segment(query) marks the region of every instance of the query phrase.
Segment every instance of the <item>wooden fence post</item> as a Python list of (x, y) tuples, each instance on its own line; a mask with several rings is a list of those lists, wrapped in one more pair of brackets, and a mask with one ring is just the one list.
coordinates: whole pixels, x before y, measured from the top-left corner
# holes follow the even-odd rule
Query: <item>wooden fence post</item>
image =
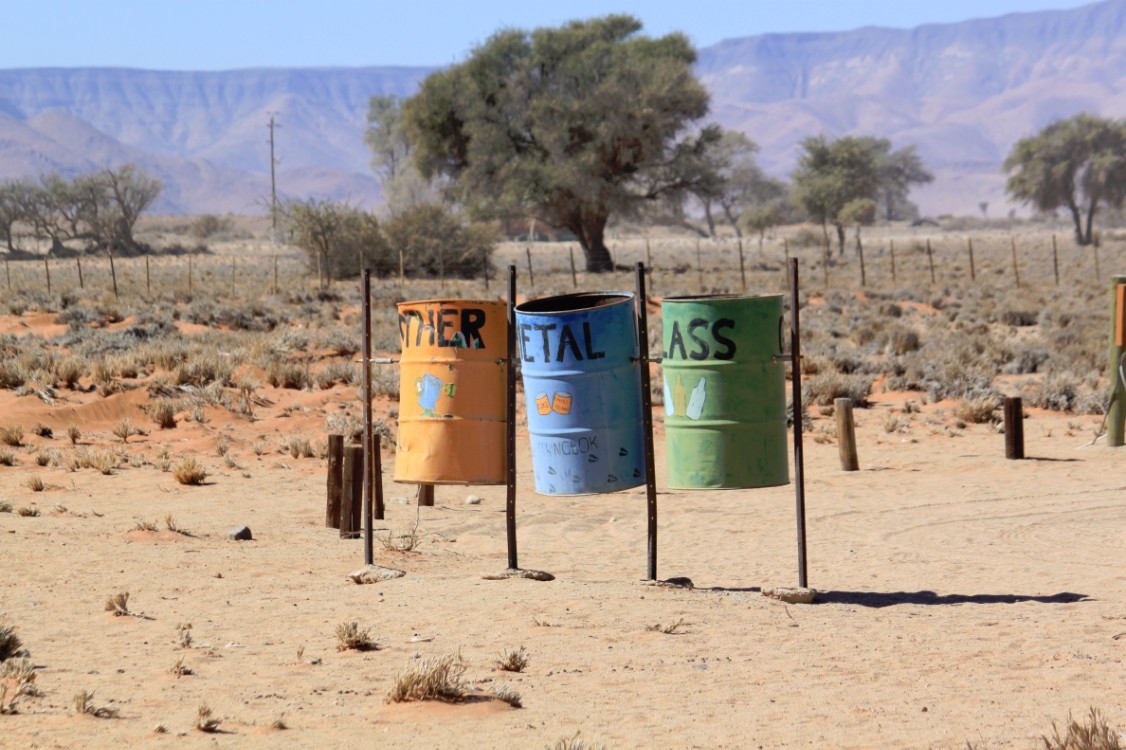
[(895, 251), (894, 240), (889, 240), (890, 262), (892, 279), (893, 283), (897, 282), (897, 278), (895, 256)]
[(926, 247), (931, 281), (932, 285), (935, 284), (935, 270), (932, 249), (930, 238), (927, 238), (926, 243)]
[(1007, 459), (1021, 459), (1025, 458), (1024, 447), (1022, 399), (1018, 397), (1005, 397), (1003, 401), (1003, 407), (1005, 438), (1005, 453)]
[(834, 402), (834, 408), (837, 424), (837, 434), (841, 467), (842, 471), (857, 471), (859, 467), (857, 448), (855, 438), (855, 432), (852, 400), (848, 398), (836, 398)]
[(702, 269), (701, 244), (700, 240), (697, 238), (696, 243), (697, 269), (698, 269), (698, 283), (699, 291), (702, 295), (704, 291), (704, 279)]
[(738, 240), (738, 245), (739, 263), (742, 287), (742, 291), (745, 292), (747, 287), (745, 274), (744, 251), (743, 239), (740, 237)]
[(82, 270), (80, 257), (76, 257), (76, 262), (79, 281), (81, 291), (84, 290), (84, 282)]
[(118, 299), (118, 289), (115, 270), (114, 260), (111, 252), (109, 248), (106, 250), (110, 265), (112, 282), (115, 299)]
[[(652, 288), (652, 276), (653, 272), (651, 255), (650, 242), (648, 238), (646, 240), (646, 266), (648, 278), (648, 284), (651, 290)], [(744, 290), (745, 288), (745, 282), (744, 284)]]
[(1015, 236), (1010, 235), (1011, 245), (1011, 250), (1013, 271), (1016, 285), (1017, 287), (1021, 286), (1017, 256), (1017, 249), (1015, 240)]
[(357, 538), (361, 529), (361, 516), (363, 497), (363, 478), (364, 466), (362, 445), (349, 445), (344, 447), (343, 460), (340, 523), (340, 538)]
[(971, 281), (976, 281), (976, 275), (972, 237), (967, 237), (967, 246), (969, 258), (969, 262), (971, 277)]
[(570, 256), (570, 262), (571, 272), (573, 284), (573, 288), (577, 288), (577, 276), (574, 255), (574, 250), (573, 246), (569, 246)]
[(343, 459), (344, 439), (343, 435), (337, 434), (328, 434), (327, 471), (327, 478), (326, 527), (339, 529), (341, 522), (341, 493), (343, 482)]
[(47, 257), (44, 257), (45, 272), (46, 278), (47, 293), (50, 294), (51, 292), (51, 279), (50, 274), (49, 261)]
[(278, 255), (274, 253), (273, 260), (273, 295), (277, 297), (278, 291)]
[(430, 484), (418, 484), (417, 502), (419, 506), (423, 506), (430, 507), (434, 506), (434, 485)]
[(1053, 267), (1056, 286), (1059, 286), (1059, 275), (1058, 258), (1057, 239), (1054, 233), (1052, 237), (1053, 263)]
[(860, 267), (861, 287), (866, 286), (866, 276), (862, 242), (859, 231), (858, 229), (856, 237), (856, 243)]
[(526, 258), (529, 277), (529, 283), (533, 291), (535, 290), (534, 276), (531, 256), (530, 251), (530, 245), (526, 245), (525, 249), (526, 251)]
[(146, 253), (145, 259), (146, 283), (146, 294), (151, 296), (151, 288), (150, 265), (149, 257)]
[(192, 294), (193, 288), (193, 259), (190, 254), (188, 257), (188, 292), (189, 298)]
[(9, 263), (8, 259), (5, 259), (5, 267), (7, 282), (7, 286), (9, 291), (11, 291), (12, 287), (10, 271)]

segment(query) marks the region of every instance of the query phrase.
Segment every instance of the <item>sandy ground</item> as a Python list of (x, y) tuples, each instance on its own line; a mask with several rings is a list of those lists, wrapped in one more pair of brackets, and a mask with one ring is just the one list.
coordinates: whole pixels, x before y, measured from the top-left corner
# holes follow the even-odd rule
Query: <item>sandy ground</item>
[[(857, 413), (861, 472), (841, 473), (836, 443), (806, 440), (809, 583), (821, 593), (815, 605), (788, 605), (762, 596), (760, 588), (797, 584), (794, 487), (722, 492), (665, 491), (663, 437), (658, 431), (659, 577), (688, 576), (694, 590), (646, 586), (645, 491), (581, 498), (535, 496), (525, 428), (519, 432), (519, 564), (555, 574), (554, 582), (482, 579), (506, 567), (503, 487), (438, 487), (436, 508), (415, 508), (412, 487), (390, 483), (392, 453), (383, 452), (388, 517), (375, 528), (407, 531), (419, 513), (422, 542), (414, 553), (392, 553), (376, 542), (376, 561), (408, 572), (400, 579), (360, 587), (345, 576), (363, 563), (363, 546), (324, 527), (324, 461), (278, 453), (275, 445), (288, 433), (320, 434), (327, 412), (351, 400), (354, 388), (315, 392), (261, 391), (272, 403), (253, 424), (216, 409), (210, 422), (161, 431), (142, 418), (143, 389), (113, 396), (67, 393), (54, 405), (0, 391), (0, 424), (50, 424), (56, 436), (24, 440), (71, 454), (64, 427), (76, 421), (85, 435), (77, 449), (110, 446), (115, 421), (129, 414), (150, 433), (130, 438), (124, 450), (149, 462), (112, 473), (37, 466), (22, 448), (15, 467), (0, 466), (0, 500), (41, 509), (39, 518), (0, 513), (0, 623), (13, 625), (31, 653), (43, 697), (22, 699), (18, 715), (0, 716), (0, 748), (209, 747), (541, 748), (580, 731), (588, 746), (681, 748), (810, 747), (1029, 748), (1056, 722), (1100, 706), (1113, 726), (1126, 729), (1126, 512), (1123, 452), (1088, 444), (1099, 419), (1033, 412), (1025, 425), (1027, 461), (1005, 461), (1003, 437), (987, 424), (952, 430), (947, 406), (927, 405), (904, 432), (886, 433), (887, 417), (904, 399), (889, 393)], [(413, 655), (436, 656), (460, 651), (476, 698), (461, 704), (388, 704), (384, 697)], [(198, 455), (212, 475), (203, 487), (182, 486), (150, 463), (163, 443), (173, 456)], [(379, 640), (377, 651), (336, 651), (336, 625), (353, 619)], [(82, 689), (120, 710), (119, 719), (74, 716), (71, 697)], [(501, 649), (526, 647), (531, 662), (520, 675), (493, 668)], [(223, 722), (217, 735), (191, 730), (199, 703), (208, 703)], [(169, 512), (191, 535), (133, 530), (137, 520), (161, 521)], [(107, 597), (123, 590), (140, 617), (114, 617), (102, 608)], [(504, 682), (523, 695), (523, 709), (485, 698)], [(214, 451), (218, 433), (232, 436), (232, 469)], [(253, 541), (228, 541), (227, 530), (249, 524)], [(179, 624), (191, 622), (192, 647), (178, 645)], [(169, 671), (180, 657), (193, 674), (177, 677)], [(32, 474), (47, 482), (43, 493), (26, 487)], [(251, 445), (264, 441), (272, 447), (259, 457)], [(650, 630), (682, 621), (674, 634)], [(270, 728), (281, 715), (288, 729)]]

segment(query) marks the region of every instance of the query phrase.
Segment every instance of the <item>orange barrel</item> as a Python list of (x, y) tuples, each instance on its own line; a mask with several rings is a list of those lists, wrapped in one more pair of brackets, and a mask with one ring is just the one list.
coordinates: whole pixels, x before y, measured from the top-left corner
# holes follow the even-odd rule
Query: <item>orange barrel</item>
[(398, 482), (472, 485), (505, 484), (507, 468), (506, 426), (507, 304), (499, 301), (446, 299), (404, 302), (397, 305), (401, 343), (399, 429), (394, 480)]

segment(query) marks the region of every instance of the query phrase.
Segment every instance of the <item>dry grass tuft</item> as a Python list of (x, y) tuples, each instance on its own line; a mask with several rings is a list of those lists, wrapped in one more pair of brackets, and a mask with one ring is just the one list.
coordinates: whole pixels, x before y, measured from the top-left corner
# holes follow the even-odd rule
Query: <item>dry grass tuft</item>
[(1053, 721), (1051, 737), (1041, 736), (1045, 750), (1124, 750), (1118, 733), (1109, 726), (1099, 710), (1091, 706), (1086, 723), (1081, 724), (1069, 715), (1063, 735)]
[(272, 721), (270, 725), (271, 729), (278, 730), (278, 731), (287, 730), (288, 726), (284, 719), (284, 713), (282, 713)]
[(158, 398), (149, 404), (147, 414), (160, 429), (170, 429), (176, 427), (176, 421), (175, 417), (177, 410), (177, 403), (171, 399), (165, 398)]
[(40, 517), (40, 511), (38, 507), (34, 506), (22, 506), (16, 509), (17, 514), (22, 517)]
[(75, 713), (82, 715), (89, 715), (99, 718), (114, 718), (118, 716), (118, 709), (111, 706), (97, 706), (93, 703), (94, 693), (93, 691), (80, 690), (73, 697), (73, 706)]
[(184, 657), (182, 655), (170, 669), (170, 673), (178, 677), (185, 676), (193, 674), (193, 670), (184, 664)]
[(656, 632), (660, 632), (666, 634), (681, 634), (685, 631), (681, 629), (689, 624), (683, 618), (679, 618), (676, 622), (666, 626), (661, 626), (659, 623), (645, 627), (647, 631)]
[(997, 399), (989, 396), (963, 399), (953, 412), (955, 417), (968, 423), (979, 424), (991, 423), (996, 421), (995, 413), (999, 405)]
[(137, 521), (132, 530), (136, 531), (155, 532), (159, 529), (157, 522), (145, 520), (142, 519)]
[(0, 662), (3, 662), (15, 656), (22, 648), (22, 642), (16, 634), (13, 626), (5, 625), (0, 625)]
[(194, 728), (202, 732), (209, 733), (213, 733), (217, 731), (222, 721), (214, 717), (212, 708), (205, 703), (202, 703), (198, 705)]
[(509, 684), (504, 684), (497, 687), (494, 692), (494, 697), (506, 703), (514, 708), (522, 708), (522, 694), (514, 690)]
[(0, 443), (13, 447), (17, 447), (21, 446), (24, 435), (24, 431), (21, 425), (10, 425), (8, 426), (0, 427)]
[(191, 630), (193, 626), (189, 623), (182, 623), (177, 626), (179, 647), (185, 649), (191, 648), (193, 638)]
[(355, 621), (340, 623), (336, 628), (337, 646), (337, 651), (353, 650), (364, 651), (377, 649), (377, 643), (370, 639), (370, 628), (361, 629)]
[(127, 442), (128, 438), (139, 433), (138, 429), (134, 426), (130, 418), (126, 417), (119, 421), (113, 428), (113, 434), (121, 439), (123, 443)]
[(430, 659), (425, 658), (414, 660), (406, 671), (397, 674), (387, 698), (387, 702), (404, 702), (432, 700), (454, 702), (463, 700), (467, 695), (466, 687), (463, 681), (466, 665), (459, 654), (448, 654), (441, 657)]
[[(545, 746), (545, 750), (596, 750), (593, 745), (588, 746), (577, 731), (574, 736), (560, 738), (554, 744)], [(605, 745), (600, 745), (597, 750), (605, 750)]]
[(72, 424), (67, 427), (67, 435), (72, 445), (76, 445), (81, 437), (81, 432), (78, 426), (74, 424)]
[(11, 513), (13, 509), (11, 503), (5, 500), (0, 500), (0, 513)]
[(105, 611), (111, 612), (116, 616), (132, 615), (128, 608), (129, 593), (127, 592), (119, 592), (107, 598), (104, 607)]
[(185, 457), (178, 462), (172, 469), (172, 474), (180, 484), (189, 485), (198, 485), (202, 483), (208, 475), (206, 471), (198, 461), (191, 457)]
[(117, 465), (118, 461), (117, 456), (111, 451), (103, 451), (95, 454), (87, 455), (84, 459), (84, 463), (89, 467), (95, 469), (104, 475), (108, 475), (112, 474)]
[(529, 663), (529, 659), (525, 647), (522, 646), (517, 649), (508, 648), (501, 651), (500, 658), (494, 662), (496, 668), (501, 670), (519, 673), (523, 671)]
[(33, 475), (26, 480), (26, 485), (31, 492), (43, 492), (46, 486), (42, 478), (38, 475)]
[(174, 516), (170, 513), (166, 513), (164, 519), (165, 526), (168, 531), (185, 536), (193, 536), (191, 531), (179, 526), (176, 522)]
[(0, 465), (11, 466), (15, 465), (16, 461), (16, 456), (15, 452), (9, 449), (2, 449), (0, 452)]
[(293, 458), (312, 458), (315, 454), (309, 439), (301, 436), (290, 436), (283, 441), (281, 445), (284, 452), (288, 452)]

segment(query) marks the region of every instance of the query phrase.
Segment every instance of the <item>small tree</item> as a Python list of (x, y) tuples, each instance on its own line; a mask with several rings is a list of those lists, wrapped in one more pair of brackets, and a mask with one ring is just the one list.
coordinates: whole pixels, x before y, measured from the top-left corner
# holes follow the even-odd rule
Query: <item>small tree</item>
[(795, 201), (804, 208), (813, 219), (822, 225), (825, 243), (829, 244), (828, 225), (833, 224), (837, 231), (840, 254), (844, 252), (845, 226), (839, 219), (841, 210), (851, 201), (861, 198), (875, 199), (878, 187), (877, 162), (870, 138), (845, 137), (829, 142), (823, 135), (804, 139), (801, 145), (804, 151), (793, 175)]
[(758, 233), (758, 245), (761, 253), (766, 232), (782, 223), (785, 216), (785, 208), (782, 200), (775, 200), (754, 207), (744, 212), (739, 218), (738, 223), (745, 230)]
[(388, 275), (398, 264), (392, 262), (390, 249), (375, 216), (346, 204), (310, 198), (306, 201), (289, 201), (281, 204), (280, 213), (297, 246), (305, 250), (309, 257), (311, 267), (320, 268), (322, 283), (329, 283), (335, 278), (356, 277), (365, 266), (378, 275)]
[(425, 204), (406, 209), (388, 220), (384, 226), (385, 237), (397, 260), (399, 250), (403, 253), (405, 269), (413, 275), (426, 276), (452, 276), (471, 278), (480, 274), (484, 264), (489, 263), (496, 241), (496, 229), (486, 224), (468, 224), (447, 206), (438, 204)]
[(1004, 168), (1009, 174), (1006, 190), (1011, 196), (1042, 211), (1054, 211), (1061, 207), (1067, 209), (1072, 218), (1077, 243), (1082, 246), (1092, 243), (1094, 218), (1101, 204), (1120, 208), (1126, 200), (1126, 120), (1110, 120), (1084, 113), (1051, 124), (1035, 135), (1017, 141), (1005, 162)]
[(844, 206), (838, 214), (837, 221), (839, 225), (856, 224), (856, 236), (859, 242), (861, 226), (871, 224), (875, 219), (877, 207), (876, 202), (869, 198), (859, 198), (851, 201)]

